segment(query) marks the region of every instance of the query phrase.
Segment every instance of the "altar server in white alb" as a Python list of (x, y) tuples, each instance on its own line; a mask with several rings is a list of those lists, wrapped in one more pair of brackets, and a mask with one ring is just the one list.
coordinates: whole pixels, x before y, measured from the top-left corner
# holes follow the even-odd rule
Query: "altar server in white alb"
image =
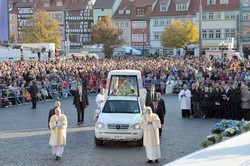
[(96, 97), (96, 101), (95, 99), (97, 105), (97, 109), (95, 111), (95, 120), (97, 121), (99, 114), (102, 109), (104, 105), (105, 91), (105, 90), (106, 89), (102, 88), (101, 87), (100, 92)]
[(67, 121), (67, 117), (63, 114), (61, 114), (61, 110), (60, 108), (56, 108), (55, 111), (55, 115), (52, 116), (50, 120), (50, 124), (51, 134), (49, 143), (52, 147), (52, 155), (54, 155), (56, 156), (56, 160), (58, 160), (62, 157), (64, 149), (64, 147), (66, 144), (66, 137)]
[(144, 114), (141, 118), (140, 124), (143, 130), (143, 144), (145, 147), (148, 160), (147, 162), (150, 163), (152, 163), (153, 159), (157, 164), (159, 159), (161, 158), (160, 145), (159, 132), (159, 128), (161, 128), (161, 123), (159, 118), (157, 114), (153, 113), (152, 114), (152, 110), (150, 107), (146, 107), (146, 114)]
[(185, 83), (183, 86), (183, 90), (180, 91), (178, 97), (181, 102), (182, 117), (190, 117), (191, 103), (191, 91), (187, 89), (187, 85)]

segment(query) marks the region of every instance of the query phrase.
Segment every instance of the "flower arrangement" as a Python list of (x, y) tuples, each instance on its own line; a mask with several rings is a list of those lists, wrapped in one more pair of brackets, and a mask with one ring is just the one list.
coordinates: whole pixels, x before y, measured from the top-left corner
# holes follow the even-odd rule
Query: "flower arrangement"
[(206, 141), (205, 139), (202, 143), (201, 141), (201, 147), (204, 148), (217, 143), (221, 141), (226, 139), (226, 138), (235, 136), (245, 132), (250, 131), (250, 121), (246, 121), (244, 120), (240, 121), (236, 120), (227, 120), (223, 119), (223, 120), (216, 124), (211, 128), (211, 135), (207, 136)]

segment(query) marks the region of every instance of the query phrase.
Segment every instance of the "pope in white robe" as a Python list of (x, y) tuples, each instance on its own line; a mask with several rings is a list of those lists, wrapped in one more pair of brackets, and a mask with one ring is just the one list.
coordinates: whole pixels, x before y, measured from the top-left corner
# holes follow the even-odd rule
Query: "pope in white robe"
[(185, 83), (183, 86), (183, 90), (180, 91), (178, 95), (178, 97), (181, 103), (182, 117), (188, 117), (190, 116), (191, 104), (191, 91), (187, 89), (187, 85)]
[(99, 114), (101, 111), (104, 105), (105, 91), (104, 89), (101, 89), (99, 94), (96, 96), (96, 100), (95, 100), (97, 105), (97, 109), (95, 111), (95, 117), (94, 117), (97, 122), (97, 119), (99, 115)]
[(148, 160), (148, 163), (151, 163), (153, 159), (157, 164), (159, 158), (161, 158), (160, 145), (159, 132), (159, 128), (161, 128), (161, 123), (159, 118), (157, 114), (153, 113), (152, 114), (152, 110), (150, 107), (146, 107), (146, 114), (144, 114), (141, 118), (140, 124), (143, 130), (143, 144), (145, 147)]
[(51, 133), (49, 144), (52, 146), (52, 155), (54, 155), (56, 156), (56, 160), (60, 159), (62, 157), (64, 149), (64, 147), (66, 144), (66, 137), (67, 121), (67, 117), (63, 114), (61, 114), (61, 109), (59, 108), (58, 107), (55, 111), (55, 115), (54, 115), (51, 117), (49, 125), (50, 125)]

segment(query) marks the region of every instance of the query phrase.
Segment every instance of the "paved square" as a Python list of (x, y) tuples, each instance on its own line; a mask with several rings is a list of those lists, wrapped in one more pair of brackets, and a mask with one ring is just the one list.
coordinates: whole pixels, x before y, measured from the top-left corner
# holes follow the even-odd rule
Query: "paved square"
[[(128, 165), (139, 166), (147, 165), (146, 163), (147, 159), (144, 147), (140, 147), (130, 143), (106, 143), (104, 146), (96, 147), (94, 143), (94, 109), (96, 108), (95, 99), (95, 95), (91, 94), (89, 97), (90, 104), (85, 111), (85, 124), (79, 127), (76, 125), (77, 119), (76, 109), (73, 105), (73, 99), (68, 99), (62, 100), (62, 107), (68, 119), (67, 145), (66, 145), (63, 157), (60, 161), (56, 161), (51, 154), (51, 147), (48, 143), (49, 141), (50, 133), (47, 126), (48, 114), (49, 110), (54, 107), (54, 101), (48, 102), (40, 102), (35, 110), (30, 109), (31, 105), (17, 106), (0, 109), (0, 166), (8, 166), (12, 165), (19, 166), (51, 165), (80, 166), (84, 165), (97, 166), (124, 166)], [(181, 118), (180, 106), (176, 95), (163, 95), (166, 105), (167, 110), (161, 143), (162, 158), (157, 165), (162, 165), (195, 151), (200, 148), (200, 143), (210, 132), (210, 127), (220, 120), (214, 119), (205, 119)]]

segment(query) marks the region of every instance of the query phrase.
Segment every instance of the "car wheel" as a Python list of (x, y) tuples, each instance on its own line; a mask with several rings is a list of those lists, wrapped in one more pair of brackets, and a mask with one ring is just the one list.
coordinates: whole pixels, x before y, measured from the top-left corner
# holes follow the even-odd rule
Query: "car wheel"
[(95, 136), (95, 144), (98, 146), (103, 145), (103, 140), (97, 139)]
[(137, 142), (138, 147), (139, 146), (143, 146), (143, 138), (142, 138), (138, 141)]

